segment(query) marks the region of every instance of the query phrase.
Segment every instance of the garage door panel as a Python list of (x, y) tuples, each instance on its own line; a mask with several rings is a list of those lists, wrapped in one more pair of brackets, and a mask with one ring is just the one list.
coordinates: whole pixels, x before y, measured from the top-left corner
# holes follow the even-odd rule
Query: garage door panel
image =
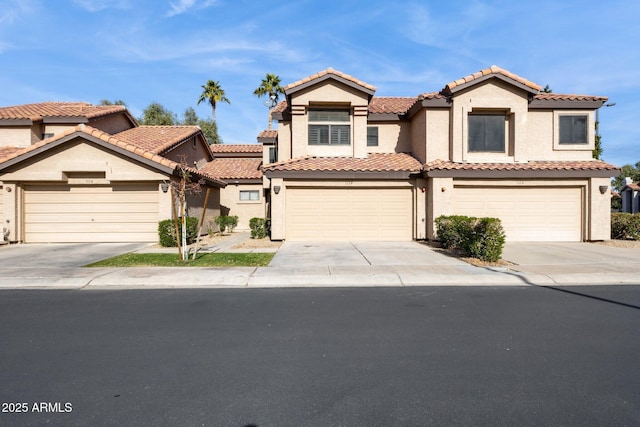
[(380, 189), (369, 188), (290, 188), (287, 190), (286, 225), (286, 238), (290, 240), (412, 240), (412, 215), (411, 188)]
[(471, 187), (455, 187), (454, 214), (482, 217), (496, 217), (501, 219), (508, 241), (581, 241), (582, 217), (581, 190), (577, 187), (495, 187), (491, 188)]
[(129, 192), (126, 185), (108, 186), (33, 186), (25, 188), (24, 204), (25, 242), (157, 242), (158, 206), (157, 184), (132, 184)]

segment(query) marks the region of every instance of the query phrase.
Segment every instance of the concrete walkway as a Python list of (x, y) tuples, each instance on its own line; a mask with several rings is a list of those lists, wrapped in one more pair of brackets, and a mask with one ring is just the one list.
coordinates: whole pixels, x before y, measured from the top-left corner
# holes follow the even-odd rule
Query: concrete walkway
[(89, 245), (13, 245), (0, 248), (0, 262), (2, 266), (0, 288), (39, 288), (62, 289), (118, 288), (168, 288), (217, 287), (248, 288), (254, 287), (389, 286), (514, 286), (597, 285), (640, 284), (640, 248), (616, 248), (593, 243), (507, 243), (502, 257), (511, 264), (504, 267), (476, 267), (419, 242), (284, 242), (280, 249), (269, 248), (237, 249), (233, 247), (249, 237), (245, 232), (229, 238), (203, 250), (211, 252), (277, 251), (269, 267), (201, 268), (192, 267), (176, 268), (141, 267), (137, 268), (87, 268), (81, 266), (119, 253), (138, 252), (176, 251), (175, 248), (156, 248), (146, 245), (101, 244)]

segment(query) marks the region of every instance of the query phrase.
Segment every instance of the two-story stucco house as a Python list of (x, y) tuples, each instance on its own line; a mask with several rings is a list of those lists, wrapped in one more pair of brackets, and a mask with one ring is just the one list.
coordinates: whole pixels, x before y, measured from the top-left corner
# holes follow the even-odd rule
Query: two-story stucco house
[(196, 126), (140, 126), (123, 106), (95, 106), (84, 103), (47, 102), (0, 108), (0, 220), (7, 240), (17, 242), (154, 242), (158, 240), (158, 222), (175, 216), (171, 196), (171, 184), (180, 180), (183, 170), (188, 171), (191, 180), (202, 182), (202, 193), (188, 195), (191, 215), (196, 216), (202, 211), (207, 187), (211, 189), (206, 212), (213, 217), (220, 214), (220, 190), (227, 183), (202, 169), (214, 157), (201, 130)]
[(331, 68), (285, 86), (286, 99), (274, 109), (273, 116), (278, 122), (277, 134), (265, 139), (264, 183), (268, 193), (267, 207), (271, 222), (271, 238), (279, 240), (406, 240), (435, 238), (434, 220), (439, 216), (457, 214), (501, 218), (509, 241), (582, 241), (610, 239), (610, 177), (619, 174), (615, 166), (593, 159), (595, 111), (606, 102), (607, 97), (542, 93), (539, 85), (498, 67), (491, 67), (447, 84), (441, 90), (412, 97), (376, 97), (374, 86)]

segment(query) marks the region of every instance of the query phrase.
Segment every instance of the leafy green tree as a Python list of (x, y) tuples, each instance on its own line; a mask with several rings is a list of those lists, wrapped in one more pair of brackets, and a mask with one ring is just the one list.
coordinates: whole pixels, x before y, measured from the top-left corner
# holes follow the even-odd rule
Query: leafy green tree
[(153, 101), (148, 107), (143, 110), (143, 115), (137, 120), (143, 125), (174, 125), (178, 122), (177, 117), (174, 113), (167, 109), (159, 103)]
[(185, 110), (183, 117), (183, 121), (179, 124), (193, 126), (199, 126), (206, 138), (209, 144), (217, 144), (222, 142), (219, 136), (217, 131), (217, 127), (216, 123), (211, 120), (199, 118), (195, 110), (191, 106)]
[(627, 177), (631, 178), (633, 182), (640, 182), (640, 160), (634, 164), (636, 165), (627, 164), (621, 167), (621, 172), (617, 177), (613, 179), (612, 183), (612, 187), (619, 192), (624, 186), (626, 176)]
[(592, 157), (595, 159), (601, 159), (603, 152), (603, 150), (601, 140), (601, 136), (599, 132), (599, 123), (597, 120), (595, 123), (595, 142), (594, 149), (592, 152)]
[(187, 125), (198, 125), (198, 123), (199, 119), (195, 110), (193, 107), (188, 107), (184, 112), (182, 124)]
[(267, 95), (269, 99), (268, 108), (269, 108), (268, 115), (268, 129), (272, 130), (272, 109), (277, 103), (280, 94), (284, 94), (284, 88), (280, 85), (281, 81), (279, 76), (271, 73), (267, 73), (264, 79), (262, 79), (260, 86), (253, 91), (254, 95), (261, 97)]
[(108, 105), (106, 106), (113, 105), (117, 105), (126, 106), (126, 104), (125, 102), (121, 100), (117, 100), (113, 101), (106, 99), (102, 99), (101, 101), (100, 99), (99, 105)]
[(203, 119), (199, 119), (197, 124), (201, 129), (205, 136), (209, 144), (209, 145), (214, 144), (218, 144), (222, 143), (222, 139), (219, 136), (217, 128), (217, 124), (212, 120)]
[(200, 96), (197, 103), (198, 105), (203, 102), (207, 102), (211, 105), (213, 122), (216, 123), (216, 106), (218, 102), (225, 102), (230, 104), (230, 100), (225, 96), (225, 92), (221, 87), (218, 81), (208, 80), (206, 84), (202, 86), (203, 91)]
[(552, 90), (548, 84), (542, 89), (542, 91), (540, 92), (545, 93), (552, 93)]

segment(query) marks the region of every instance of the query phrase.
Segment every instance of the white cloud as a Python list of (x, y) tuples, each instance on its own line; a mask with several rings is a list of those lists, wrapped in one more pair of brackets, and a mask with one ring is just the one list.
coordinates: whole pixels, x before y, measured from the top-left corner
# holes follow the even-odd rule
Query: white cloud
[(105, 9), (111, 8), (116, 9), (127, 9), (131, 7), (129, 0), (73, 0), (77, 5), (90, 12), (96, 12), (101, 11)]
[(176, 3), (172, 2), (169, 3), (171, 10), (167, 14), (168, 17), (179, 15), (186, 12), (191, 9), (200, 10), (207, 8), (215, 4), (218, 0), (207, 0), (200, 2), (197, 0), (180, 0)]

